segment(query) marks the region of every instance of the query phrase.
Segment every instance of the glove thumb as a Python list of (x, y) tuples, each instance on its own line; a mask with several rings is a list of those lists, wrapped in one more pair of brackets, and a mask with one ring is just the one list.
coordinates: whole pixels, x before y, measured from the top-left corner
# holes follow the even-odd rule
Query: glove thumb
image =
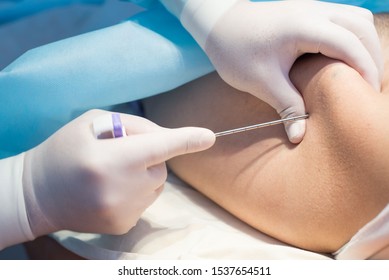
[(152, 166), (164, 162), (173, 157), (189, 153), (199, 152), (209, 148), (215, 143), (215, 134), (211, 131), (205, 128), (189, 127), (184, 128), (168, 129), (164, 129), (159, 132), (154, 133), (153, 138), (146, 134), (144, 136), (148, 138), (143, 143), (143, 147), (147, 150), (150, 157), (146, 160), (148, 166)]
[[(276, 109), (281, 118), (293, 117), (302, 115), (306, 114), (304, 101), (301, 95), (291, 82), (288, 76), (286, 77), (288, 78), (282, 77), (279, 81), (276, 88), (272, 90), (273, 92), (273, 99), (268, 103), (275, 109)], [(287, 135), (290, 142), (296, 144), (302, 141), (305, 134), (306, 126), (306, 119), (300, 119), (302, 120), (291, 121), (284, 124)]]

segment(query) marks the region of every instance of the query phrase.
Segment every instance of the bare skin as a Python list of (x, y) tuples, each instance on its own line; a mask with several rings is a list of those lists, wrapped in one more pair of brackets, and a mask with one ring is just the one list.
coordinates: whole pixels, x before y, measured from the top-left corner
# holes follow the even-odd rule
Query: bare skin
[[(320, 56), (306, 56), (292, 68), (291, 78), (303, 96), (310, 116), (307, 122), (307, 131), (303, 141), (298, 145), (289, 144), (282, 125), (220, 138), (212, 149), (205, 152), (175, 158), (169, 162), (170, 168), (185, 181), (230, 212), (256, 229), (295, 246), (319, 252), (334, 252), (344, 244), (364, 225), (379, 213), (389, 201), (389, 128), (387, 124), (389, 112), (389, 39), (383, 35), (389, 30), (387, 18), (379, 17), (377, 27), (380, 34), (385, 56), (385, 73), (381, 92), (377, 92), (354, 70), (343, 63)], [(169, 93), (146, 100), (145, 105), (147, 117), (163, 126), (176, 127), (190, 125), (207, 127), (215, 132), (276, 119), (278, 115), (271, 107), (246, 93), (240, 92), (228, 86), (214, 73), (188, 84)]]

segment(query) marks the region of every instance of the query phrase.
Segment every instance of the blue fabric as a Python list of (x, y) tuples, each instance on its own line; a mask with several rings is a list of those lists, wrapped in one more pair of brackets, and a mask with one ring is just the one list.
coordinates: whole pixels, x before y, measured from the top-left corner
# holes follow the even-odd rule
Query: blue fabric
[(57, 7), (69, 5), (74, 4), (101, 4), (106, 0), (18, 0), (20, 1), (15, 0), (14, 3), (8, 5), (4, 8), (0, 10), (0, 24), (2, 24), (19, 19), (20, 18), (40, 12), (49, 9)]
[(362, 7), (368, 9), (374, 13), (387, 12), (389, 11), (389, 1), (387, 0), (324, 0), (327, 2), (332, 2), (336, 3), (347, 4)]
[(3, 155), (15, 154), (35, 146), (70, 120), (89, 109), (110, 106), (146, 97), (169, 90), (212, 71), (213, 67), (206, 56), (176, 19), (164, 10), (158, 9), (142, 13), (125, 22), (111, 27), (53, 43), (29, 51), (0, 72), (0, 92), (1, 96), (0, 111), (0, 147), (3, 151)]
[[(163, 8), (159, 7), (140, 14), (127, 21), (111, 27), (53, 43), (29, 51), (0, 72), (0, 158), (21, 152), (37, 145), (66, 123), (91, 108), (100, 108), (135, 100), (167, 91), (208, 73), (214, 70), (206, 56), (191, 37), (182, 27), (180, 23)], [(98, 3), (104, 1), (96, 0), (28, 0), (16, 2), (18, 6), (11, 20), (38, 10), (31, 3), (39, 4), (41, 10), (61, 5), (79, 3)], [(375, 11), (389, 11), (386, 1), (340, 0), (335, 2), (360, 5)], [(155, 4), (155, 0), (132, 0), (149, 7)], [(4, 12), (0, 10), (0, 21), (6, 17)]]
[(120, 0), (123, 1), (132, 2), (132, 3), (140, 6), (144, 8), (149, 9), (155, 7), (156, 4), (157, 6), (158, 0)]

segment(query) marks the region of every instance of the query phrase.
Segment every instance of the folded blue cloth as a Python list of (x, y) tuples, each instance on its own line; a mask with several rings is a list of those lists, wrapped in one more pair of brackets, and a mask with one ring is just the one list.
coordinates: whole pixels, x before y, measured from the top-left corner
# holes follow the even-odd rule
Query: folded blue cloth
[[(91, 108), (101, 108), (143, 98), (170, 90), (210, 72), (214, 69), (207, 57), (192, 38), (183, 28), (179, 22), (158, 4), (157, 7), (137, 15), (126, 21), (114, 26), (56, 42), (28, 51), (0, 72), (0, 158), (22, 152), (37, 145), (66, 123)], [(39, 6), (41, 10), (56, 6), (81, 2), (96, 3), (103, 2), (99, 0), (31, 0), (15, 2), (20, 9), (18, 14), (16, 9), (11, 20), (38, 10), (32, 7), (31, 3), (46, 3)], [(386, 1), (339, 0), (338, 2), (360, 5), (371, 9), (375, 12), (389, 10)], [(150, 5), (155, 4), (155, 0), (132, 0), (135, 2)], [(6, 18), (4, 13), (0, 11), (0, 21)]]
[[(14, 2), (11, 4), (9, 4), (4, 8), (0, 10), (0, 24), (6, 23), (10, 21), (13, 21), (26, 16), (41, 12), (45, 10), (57, 7), (70, 5), (73, 4), (101, 4), (106, 0), (7, 0), (4, 2)], [(0, 3), (5, 1), (4, 0), (0, 0)]]
[(156, 9), (139, 14), (127, 21), (111, 27), (88, 33), (30, 50), (0, 72), (0, 139), (0, 148), (4, 155), (15, 154), (35, 146), (73, 118), (92, 108), (99, 108), (139, 99), (169, 90), (212, 71), (213, 67), (206, 56), (176, 19), (163, 9)]

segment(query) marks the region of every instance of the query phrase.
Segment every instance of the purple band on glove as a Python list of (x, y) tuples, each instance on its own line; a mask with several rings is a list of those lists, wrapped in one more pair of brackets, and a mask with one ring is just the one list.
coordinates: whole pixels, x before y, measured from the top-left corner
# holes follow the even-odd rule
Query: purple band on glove
[(113, 113), (115, 114), (112, 114), (113, 133), (114, 138), (119, 138), (124, 136), (124, 128), (121, 121), (120, 116), (121, 115), (117, 113)]

